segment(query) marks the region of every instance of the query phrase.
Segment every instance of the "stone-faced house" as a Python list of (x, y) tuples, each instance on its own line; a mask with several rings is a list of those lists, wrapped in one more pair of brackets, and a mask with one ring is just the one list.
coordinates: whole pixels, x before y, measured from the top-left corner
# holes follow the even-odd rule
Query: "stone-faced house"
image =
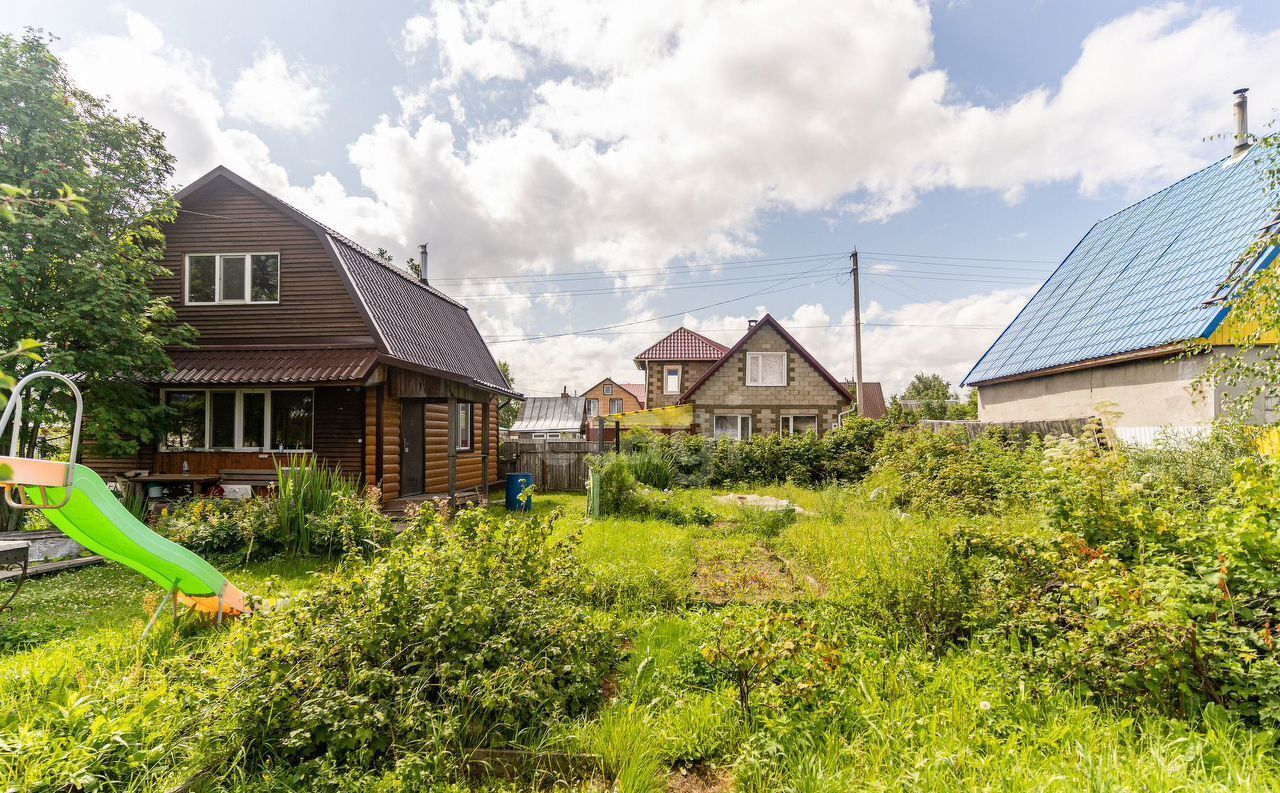
[(700, 378), (728, 351), (727, 347), (687, 328), (679, 327), (635, 357), (634, 361), (637, 367), (645, 372), (646, 392), (646, 409), (666, 407), (677, 404), (687, 387)]
[[(766, 314), (760, 321), (750, 321), (746, 334), (729, 348), (681, 327), (635, 358), (638, 366), (647, 370), (649, 403), (646, 412), (655, 416), (652, 423), (639, 416), (631, 426), (645, 426), (667, 431), (690, 431), (713, 437), (743, 439), (760, 433), (798, 434), (813, 430), (821, 434), (838, 424), (840, 414), (850, 409), (853, 398), (847, 387), (833, 376), (773, 317)], [(670, 393), (679, 384), (680, 394)]]

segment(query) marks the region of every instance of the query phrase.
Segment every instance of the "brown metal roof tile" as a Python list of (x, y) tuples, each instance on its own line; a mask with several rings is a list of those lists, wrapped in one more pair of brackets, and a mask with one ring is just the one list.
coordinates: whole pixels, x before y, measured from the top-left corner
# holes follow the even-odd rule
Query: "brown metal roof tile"
[(360, 384), (366, 380), (380, 353), (375, 349), (204, 349), (171, 351), (170, 355), (175, 367), (158, 381), (164, 385), (200, 385), (204, 386), (235, 385), (277, 385)]

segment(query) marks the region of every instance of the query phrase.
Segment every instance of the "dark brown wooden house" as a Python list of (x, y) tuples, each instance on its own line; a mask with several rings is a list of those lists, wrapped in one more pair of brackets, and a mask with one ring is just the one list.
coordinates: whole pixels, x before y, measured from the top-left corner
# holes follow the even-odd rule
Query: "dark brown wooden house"
[(157, 444), (128, 459), (87, 459), (103, 475), (130, 469), (242, 477), (246, 471), (270, 470), (300, 454), (310, 454), (369, 485), (380, 485), (385, 499), (484, 494), (497, 478), (498, 407), (521, 396), (509, 387), (465, 307), (406, 271), (398, 268), (221, 166), (179, 192), (180, 218), (166, 229), (168, 276), (153, 283), (154, 292), (171, 300), (179, 319), (200, 332), (197, 348), (170, 350), (174, 368), (155, 386), (157, 398), (173, 407), (178, 418)]

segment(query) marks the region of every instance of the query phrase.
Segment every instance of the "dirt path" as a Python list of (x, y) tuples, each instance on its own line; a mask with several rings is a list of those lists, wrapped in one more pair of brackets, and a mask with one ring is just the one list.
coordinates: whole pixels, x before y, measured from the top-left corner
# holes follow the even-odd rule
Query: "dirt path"
[(694, 578), (694, 588), (698, 599), (714, 605), (724, 605), (732, 602), (757, 603), (789, 601), (813, 592), (814, 587), (806, 577), (798, 581), (787, 563), (758, 539), (741, 535), (732, 535), (724, 537), (710, 537), (694, 540), (694, 551), (697, 562)]

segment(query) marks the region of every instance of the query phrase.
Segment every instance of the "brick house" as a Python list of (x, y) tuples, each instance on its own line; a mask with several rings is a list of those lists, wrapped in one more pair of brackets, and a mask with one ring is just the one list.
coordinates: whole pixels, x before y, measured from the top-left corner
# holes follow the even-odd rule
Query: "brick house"
[(580, 394), (586, 401), (586, 414), (589, 418), (644, 409), (645, 405), (644, 385), (619, 383), (611, 378), (606, 378)]
[[(730, 349), (682, 327), (636, 357), (637, 366), (646, 369), (650, 409), (684, 404), (693, 406), (691, 430), (709, 437), (747, 438), (754, 434), (801, 433), (813, 429), (820, 434), (836, 425), (842, 412), (849, 410), (854, 399), (846, 386), (834, 377), (768, 313), (760, 321), (750, 321), (746, 334)], [(675, 396), (670, 393), (677, 384), (681, 391)]]
[(688, 386), (701, 378), (729, 350), (725, 346), (684, 327), (680, 327), (635, 357), (634, 361), (637, 367), (645, 372), (645, 382), (646, 408), (666, 407), (679, 403), (682, 395)]

